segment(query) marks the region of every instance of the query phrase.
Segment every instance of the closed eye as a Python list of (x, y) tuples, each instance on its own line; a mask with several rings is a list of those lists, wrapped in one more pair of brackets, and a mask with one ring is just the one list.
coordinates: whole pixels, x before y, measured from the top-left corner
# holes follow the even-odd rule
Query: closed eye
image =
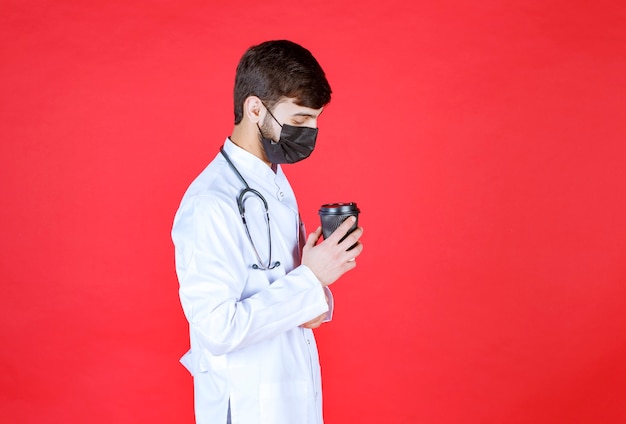
[(293, 125), (300, 126), (306, 125), (311, 123), (311, 121), (315, 122), (317, 118), (317, 116), (312, 114), (304, 113), (298, 113), (291, 116), (291, 120)]

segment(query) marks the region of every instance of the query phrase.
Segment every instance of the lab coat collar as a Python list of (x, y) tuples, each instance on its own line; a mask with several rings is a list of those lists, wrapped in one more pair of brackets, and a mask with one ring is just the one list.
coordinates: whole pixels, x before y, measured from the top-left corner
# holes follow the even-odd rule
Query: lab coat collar
[(226, 139), (223, 147), (225, 152), (229, 157), (239, 172), (250, 186), (264, 193), (266, 197), (270, 196), (278, 200), (285, 206), (289, 208), (298, 216), (298, 208), (294, 193), (280, 165), (276, 165), (276, 172), (260, 159), (251, 153), (233, 143), (230, 139)]
[(256, 156), (233, 143), (230, 138), (226, 138), (224, 145), (224, 149), (239, 171), (245, 174), (251, 174), (263, 181), (273, 181), (278, 176), (282, 176), (283, 174), (281, 166), (276, 164), (276, 172)]

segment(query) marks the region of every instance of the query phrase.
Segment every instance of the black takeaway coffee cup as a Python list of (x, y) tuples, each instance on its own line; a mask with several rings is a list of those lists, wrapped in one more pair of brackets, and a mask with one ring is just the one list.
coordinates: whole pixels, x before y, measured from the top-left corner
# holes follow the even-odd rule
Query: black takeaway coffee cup
[[(358, 228), (358, 216), (360, 211), (357, 207), (356, 203), (352, 202), (348, 203), (334, 203), (322, 205), (319, 210), (319, 214), (321, 222), (323, 235), (326, 240), (348, 217), (353, 216), (357, 219), (355, 222), (346, 234), (341, 238), (339, 242), (343, 241), (349, 234)], [(354, 247), (355, 246), (351, 246), (350, 249)]]

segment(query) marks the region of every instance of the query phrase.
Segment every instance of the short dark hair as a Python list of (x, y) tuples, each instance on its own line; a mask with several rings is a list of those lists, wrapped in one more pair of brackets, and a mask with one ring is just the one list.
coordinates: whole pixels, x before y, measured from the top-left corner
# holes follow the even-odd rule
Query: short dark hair
[(248, 49), (242, 57), (237, 67), (234, 91), (234, 103), (235, 125), (240, 123), (243, 118), (243, 105), (246, 98), (250, 96), (257, 96), (270, 108), (283, 97), (294, 98), (296, 105), (318, 109), (330, 103), (331, 93), (331, 88), (321, 67), (310, 51), (295, 43), (287, 40), (275, 40), (265, 42)]

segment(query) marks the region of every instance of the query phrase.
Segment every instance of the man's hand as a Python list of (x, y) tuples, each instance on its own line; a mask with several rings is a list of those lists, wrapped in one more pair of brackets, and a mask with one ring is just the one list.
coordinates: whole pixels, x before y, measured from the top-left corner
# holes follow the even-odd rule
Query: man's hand
[[(310, 268), (323, 285), (327, 286), (333, 283), (346, 272), (355, 268), (357, 264), (355, 260), (361, 253), (363, 247), (359, 240), (364, 230), (360, 227), (348, 235), (340, 244), (339, 241), (349, 230), (357, 219), (352, 216), (343, 222), (329, 237), (322, 242), (317, 244), (322, 232), (321, 226), (315, 232), (310, 234), (303, 249), (302, 264)], [(356, 245), (348, 251), (349, 247)]]
[(314, 329), (319, 327), (324, 321), (326, 317), (327, 313), (323, 313), (323, 314), (301, 325), (300, 327), (311, 329)]

